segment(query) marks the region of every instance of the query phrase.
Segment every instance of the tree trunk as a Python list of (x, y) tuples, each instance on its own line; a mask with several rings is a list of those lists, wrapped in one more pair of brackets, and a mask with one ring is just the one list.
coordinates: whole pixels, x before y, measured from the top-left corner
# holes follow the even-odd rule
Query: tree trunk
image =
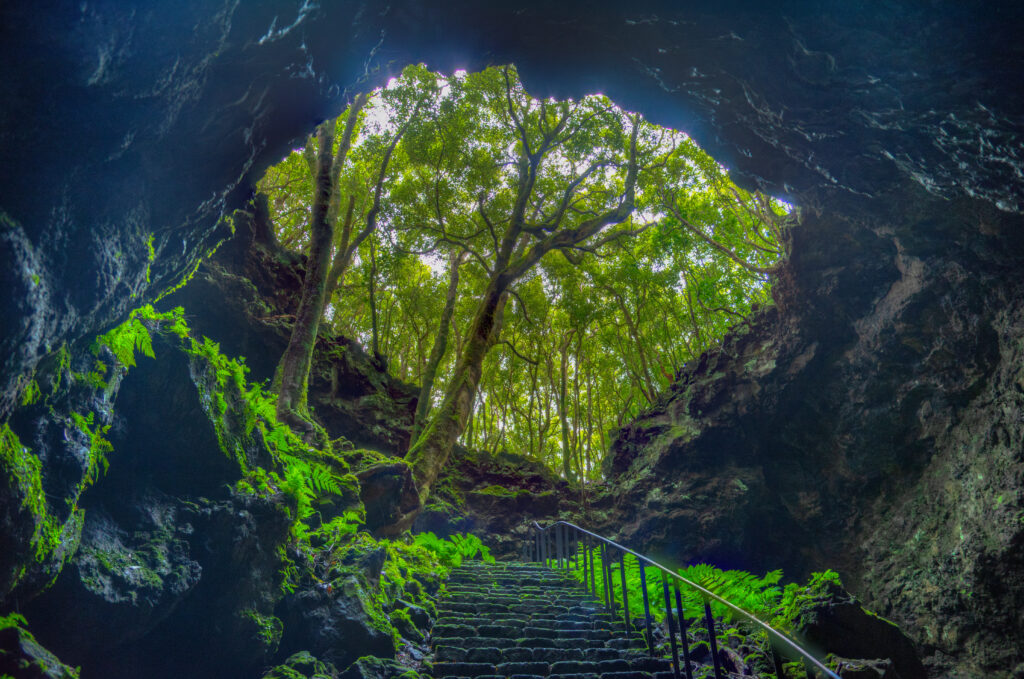
[(413, 467), (413, 473), (421, 499), (425, 499), (429, 494), (431, 486), (446, 463), (453, 446), (465, 429), (472, 412), (472, 407), (481, 376), (484, 358), (500, 332), (502, 316), (507, 298), (506, 291), (499, 281), (492, 280), (484, 294), (473, 321), (460, 358), (453, 374), (443, 402), (407, 455), (407, 459)]
[(332, 190), (331, 179), (334, 121), (328, 121), (320, 126), (318, 133), (319, 150), (316, 161), (317, 168), (314, 201), (311, 219), (311, 234), (307, 268), (301, 291), (301, 298), (290, 340), (278, 368), (279, 391), (276, 416), (283, 422), (310, 435), (316, 429), (309, 419), (307, 409), (308, 376), (323, 306), (326, 277), (333, 231), (327, 218)]
[(449, 267), (449, 284), (439, 324), (438, 333), (435, 339), (427, 365), (421, 380), (421, 387), (413, 424), (410, 445), (414, 444), (423, 427), (423, 423), (430, 409), (430, 399), (438, 370), (447, 348), (453, 314), (457, 297), (459, 277), (459, 270), (465, 255), (463, 251), (452, 251)]
[(372, 354), (375, 359), (380, 356), (378, 336), (378, 317), (376, 299), (376, 262), (375, 245), (371, 241), (370, 248), (370, 257), (371, 265), (368, 282), (369, 302), (371, 313), (371, 329), (372, 337), (371, 342)]
[(568, 351), (574, 331), (570, 330), (563, 340), (559, 348), (560, 362), (558, 409), (561, 429), (562, 451), (562, 465), (563, 477), (568, 481), (573, 481), (572, 459), (573, 447), (570, 438), (570, 431), (568, 419), (568, 379), (567, 375)]

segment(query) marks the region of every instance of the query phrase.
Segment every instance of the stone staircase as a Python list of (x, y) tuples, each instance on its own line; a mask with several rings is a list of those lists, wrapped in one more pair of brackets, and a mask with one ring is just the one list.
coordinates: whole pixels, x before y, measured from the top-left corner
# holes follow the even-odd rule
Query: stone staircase
[(438, 601), (438, 616), (430, 635), (435, 658), (427, 671), (436, 679), (453, 679), (457, 677), (531, 679), (550, 676), (566, 679), (676, 679), (669, 660), (649, 657), (643, 636), (636, 630), (627, 630), (622, 619), (614, 620), (604, 607), (580, 584), (565, 574), (536, 564), (505, 562), (490, 564), (471, 562), (453, 570), (447, 584), (447, 596)]

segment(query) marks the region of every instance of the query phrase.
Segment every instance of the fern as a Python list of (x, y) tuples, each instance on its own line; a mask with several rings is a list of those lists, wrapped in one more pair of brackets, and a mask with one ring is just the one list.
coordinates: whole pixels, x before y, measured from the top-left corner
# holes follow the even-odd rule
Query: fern
[(331, 494), (342, 496), (342, 490), (336, 479), (332, 473), (324, 467), (318, 465), (311, 467), (309, 478), (311, 487), (318, 493), (322, 495)]
[(98, 353), (100, 345), (107, 346), (122, 365), (129, 368), (136, 367), (135, 352), (139, 351), (144, 355), (151, 358), (155, 357), (152, 345), (152, 339), (146, 326), (133, 315), (127, 321), (98, 337), (93, 347), (94, 353)]
[(413, 545), (425, 548), (437, 555), (440, 562), (444, 565), (451, 568), (459, 566), (466, 559), (474, 559), (479, 555), (480, 559), (486, 563), (492, 563), (496, 560), (491, 556), (489, 548), (475, 535), (454, 534), (447, 539), (438, 538), (433, 532), (419, 533), (413, 538)]

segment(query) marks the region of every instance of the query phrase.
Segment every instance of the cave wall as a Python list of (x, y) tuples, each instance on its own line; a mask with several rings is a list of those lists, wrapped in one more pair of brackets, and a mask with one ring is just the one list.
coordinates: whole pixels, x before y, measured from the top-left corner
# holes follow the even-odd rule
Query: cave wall
[[(669, 521), (631, 534), (659, 550), (754, 562), (785, 546), (785, 564), (800, 571), (846, 559), (845, 574), (871, 603), (900, 621), (935, 657), (935, 667), (1010, 672), (1021, 644), (1020, 583), (1021, 318), (1019, 277), (1024, 189), (1021, 5), (980, 3), (717, 2), (551, 3), (393, 2), (115, 2), (4, 4), (0, 14), (0, 282), (0, 417), (17, 416), (19, 396), (37, 367), (67, 342), (73, 364), (89, 363), (88, 340), (180, 281), (227, 231), (222, 218), (245, 203), (253, 179), (325, 118), (339, 111), (349, 93), (374, 86), (412, 60), (445, 70), (514, 61), (532, 94), (570, 96), (598, 90), (657, 121), (688, 131), (742, 182), (787, 197), (806, 210), (794, 234), (793, 260), (779, 283), (779, 306), (725, 346), (682, 372), (662, 421), (642, 420), (621, 438), (615, 453), (630, 497)], [(733, 503), (724, 517), (644, 493), (643, 467), (691, 473), (705, 455), (727, 456), (740, 480), (705, 474), (701, 494)], [(57, 421), (41, 424), (56, 451), (43, 465), (82, 458)], [(781, 547), (751, 516), (762, 507), (762, 518), (789, 538)], [(26, 535), (10, 535), (8, 554), (26, 553)], [(697, 537), (677, 548), (669, 538), (682, 527)], [(6, 505), (21, 501), (9, 480), (0, 490)]]
[(678, 563), (705, 561), (760, 573), (782, 567), (791, 578), (833, 567), (870, 608), (895, 621), (919, 643), (934, 676), (1011, 676), (1023, 659), (1024, 633), (1020, 612), (1024, 599), (1024, 499), (1021, 483), (1024, 478), (1024, 371), (1024, 286), (1019, 277), (1024, 249), (1018, 220), (969, 200), (950, 202), (942, 213), (927, 213), (927, 230), (909, 231), (921, 217), (849, 212), (843, 217), (807, 214), (793, 232), (793, 253), (774, 289), (777, 303), (729, 333), (722, 345), (682, 368), (661, 400), (619, 432), (612, 444), (609, 466), (614, 475), (590, 520), (621, 539)]

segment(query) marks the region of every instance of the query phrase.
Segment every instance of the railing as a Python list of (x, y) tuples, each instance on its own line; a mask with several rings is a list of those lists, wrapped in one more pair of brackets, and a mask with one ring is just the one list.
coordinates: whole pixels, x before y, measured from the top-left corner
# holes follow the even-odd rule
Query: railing
[[(816, 670), (829, 679), (840, 679), (838, 675), (788, 637), (750, 613), (662, 565), (608, 539), (566, 521), (557, 521), (545, 528), (533, 521), (534, 536), (524, 543), (523, 559), (547, 564), (553, 560), (556, 568), (577, 569), (582, 565), (584, 585), (602, 600), (614, 618), (616, 614), (616, 593), (612, 570), (614, 566), (613, 550), (617, 550), (622, 612), (627, 633), (632, 629), (626, 579), (626, 556), (632, 555), (638, 564), (644, 611), (645, 640), (650, 654), (656, 656), (653, 632), (653, 623), (645, 570), (648, 566), (662, 572), (665, 615), (675, 677), (681, 678), (679, 652), (681, 647), (683, 658), (682, 669), (686, 679), (692, 679), (691, 657), (687, 631), (690, 624), (684, 616), (680, 586), (688, 587), (697, 592), (703, 600), (708, 639), (716, 679), (725, 679), (718, 650), (711, 601), (718, 602), (768, 635), (770, 653), (777, 678), (785, 679), (780, 649), (803, 660), (808, 678)], [(602, 585), (599, 593), (594, 560), (597, 551)], [(670, 595), (669, 578), (673, 581), (675, 616)]]

